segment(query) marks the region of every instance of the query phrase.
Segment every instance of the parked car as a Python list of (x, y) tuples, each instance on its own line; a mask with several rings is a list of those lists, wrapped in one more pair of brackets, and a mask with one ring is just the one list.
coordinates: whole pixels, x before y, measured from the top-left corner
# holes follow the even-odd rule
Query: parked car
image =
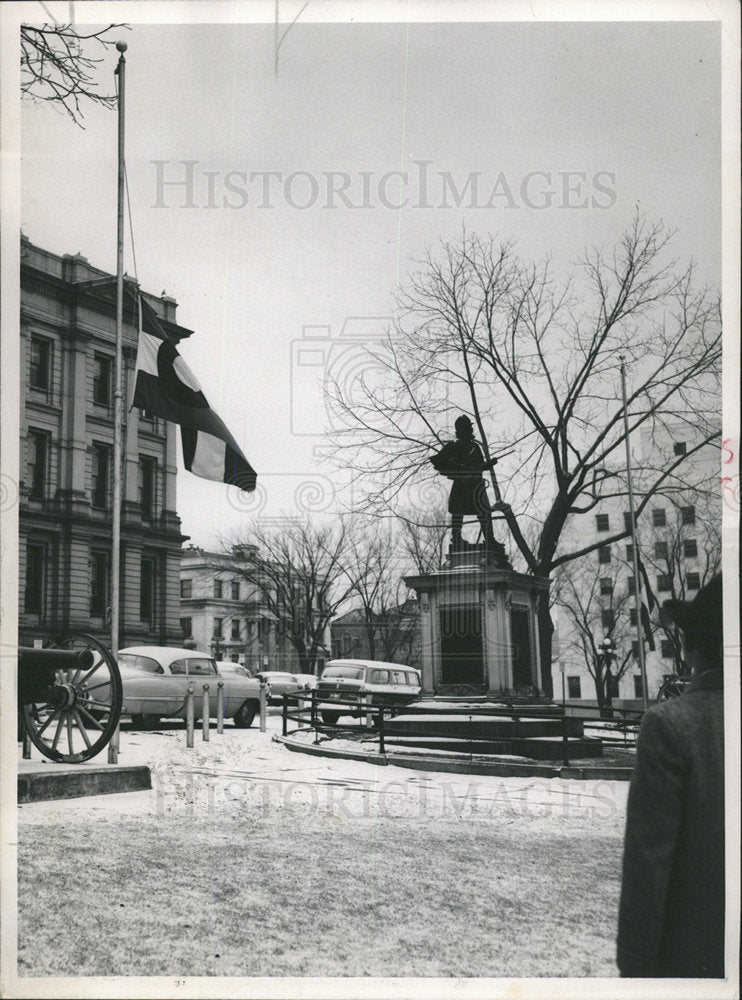
[[(406, 665), (380, 661), (344, 659), (328, 661), (317, 684), (317, 694), (322, 720), (328, 725), (334, 725), (341, 715), (363, 716), (366, 709), (360, 707), (360, 699), (370, 696), (370, 705), (375, 706), (409, 704), (419, 697), (421, 690), (421, 675), (419, 670)], [(351, 700), (359, 699), (359, 709), (344, 705), (335, 707), (332, 702)]]
[[(217, 684), (222, 679), (224, 686), (224, 717), (233, 719), (238, 728), (248, 728), (259, 710), (259, 682), (236, 672), (220, 672), (214, 659), (207, 654), (191, 649), (149, 646), (123, 648), (117, 655), (122, 678), (124, 703), (123, 714), (128, 715), (136, 727), (152, 727), (163, 717), (186, 719), (186, 697), (189, 685), (194, 687), (195, 718), (201, 718), (203, 708), (203, 684), (209, 683), (209, 715), (215, 718), (217, 711)], [(230, 663), (230, 669), (239, 665)]]
[(223, 676), (239, 676), (248, 678), (252, 676), (247, 668), (236, 662), (232, 661), (222, 661), (216, 661), (218, 672)]
[(258, 681), (263, 680), (269, 685), (268, 696), (268, 704), (273, 705), (277, 705), (282, 704), (282, 697), (285, 692), (291, 694), (301, 690), (303, 685), (294, 674), (288, 672), (274, 671), (262, 671), (255, 674)]
[(315, 689), (319, 680), (316, 674), (298, 673), (293, 675), (303, 688), (310, 690)]

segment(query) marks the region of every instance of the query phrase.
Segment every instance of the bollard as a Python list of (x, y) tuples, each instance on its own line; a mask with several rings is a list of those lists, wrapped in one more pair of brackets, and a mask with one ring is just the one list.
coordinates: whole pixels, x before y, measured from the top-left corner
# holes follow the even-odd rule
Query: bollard
[(194, 708), (194, 688), (190, 684), (187, 691), (186, 704), (186, 718), (187, 740), (187, 748), (194, 748), (195, 715)]
[(384, 722), (385, 715), (383, 707), (380, 707), (378, 716), (379, 722), (379, 750), (380, 754), (385, 754), (385, 745)]
[(25, 760), (31, 759), (31, 749), (32, 743), (28, 732), (24, 725), (23, 729), (22, 758)]
[(120, 724), (117, 723), (108, 746), (108, 754), (107, 759), (109, 764), (117, 764), (118, 762), (120, 731)]
[(217, 734), (223, 734), (224, 714), (224, 683), (221, 679), (217, 684)]
[(259, 702), (260, 732), (262, 733), (266, 732), (266, 697), (267, 689), (265, 680), (261, 680), (260, 685)]
[(210, 718), (209, 695), (209, 683), (203, 685), (202, 729), (202, 739), (204, 742), (208, 742), (210, 737)]
[(367, 729), (372, 727), (372, 715), (371, 706), (372, 698), (371, 694), (366, 693), (364, 700), (366, 705), (365, 720), (365, 725)]

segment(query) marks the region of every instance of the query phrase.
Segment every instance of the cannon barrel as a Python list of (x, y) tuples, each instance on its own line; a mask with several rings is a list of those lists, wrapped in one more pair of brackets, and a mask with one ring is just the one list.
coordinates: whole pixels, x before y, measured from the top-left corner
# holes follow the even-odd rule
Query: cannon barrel
[(88, 648), (77, 650), (47, 649), (24, 647), (18, 647), (18, 667), (21, 672), (42, 667), (52, 670), (66, 670), (89, 669), (94, 664), (94, 655), (92, 650)]

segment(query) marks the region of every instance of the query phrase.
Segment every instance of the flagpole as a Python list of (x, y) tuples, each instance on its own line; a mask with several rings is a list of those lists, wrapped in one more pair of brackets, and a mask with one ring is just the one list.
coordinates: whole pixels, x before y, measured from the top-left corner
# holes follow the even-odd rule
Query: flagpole
[[(115, 44), (120, 55), (116, 71), (118, 78), (118, 149), (116, 312), (114, 416), (113, 482), (111, 585), (111, 651), (115, 659), (118, 654), (120, 611), (120, 555), (122, 488), (123, 389), (123, 271), (124, 229), (124, 186), (125, 182), (124, 161), (125, 111), (125, 60), (126, 42), (120, 41)], [(118, 755), (119, 732), (118, 728), (109, 744), (108, 763), (117, 763)]]
[(627, 401), (624, 356), (620, 356), (620, 367), (622, 387), (624, 428), (625, 432), (626, 459), (632, 544), (635, 606), (639, 664), (642, 681), (643, 701), (644, 710), (648, 710), (648, 690), (641, 613), (641, 582), (639, 572), (638, 544), (634, 511), (634, 502)]

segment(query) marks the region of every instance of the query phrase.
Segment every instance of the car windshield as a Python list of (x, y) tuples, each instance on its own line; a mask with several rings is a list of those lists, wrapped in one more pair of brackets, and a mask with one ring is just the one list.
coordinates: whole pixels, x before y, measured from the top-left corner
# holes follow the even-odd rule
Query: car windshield
[(335, 678), (358, 679), (362, 679), (364, 675), (364, 667), (340, 666), (327, 666), (322, 675), (322, 679)]
[(163, 667), (155, 660), (149, 657), (137, 654), (127, 653), (120, 653), (118, 657), (119, 666), (123, 666), (144, 672), (153, 673), (164, 673)]

